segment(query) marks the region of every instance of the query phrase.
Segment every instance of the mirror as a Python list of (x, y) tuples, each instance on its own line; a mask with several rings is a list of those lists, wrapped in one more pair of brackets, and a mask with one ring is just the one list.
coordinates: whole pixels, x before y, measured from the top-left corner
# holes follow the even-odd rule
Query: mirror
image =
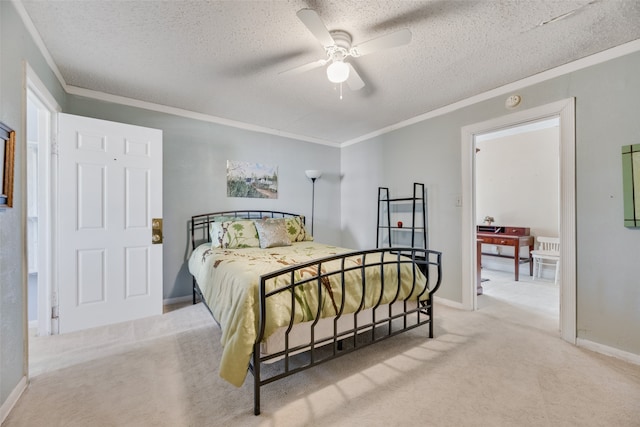
[(9, 208), (13, 207), (13, 189), (14, 171), (15, 149), (15, 132), (5, 124), (0, 122), (0, 189), (2, 192), (0, 195), (0, 208)]
[(624, 227), (640, 227), (640, 144), (622, 146), (623, 180), (624, 212)]

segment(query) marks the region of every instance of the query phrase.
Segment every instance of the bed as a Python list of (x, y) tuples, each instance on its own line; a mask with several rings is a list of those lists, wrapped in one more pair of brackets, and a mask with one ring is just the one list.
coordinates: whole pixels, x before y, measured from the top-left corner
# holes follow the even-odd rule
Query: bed
[(441, 252), (417, 248), (381, 248), (359, 251), (316, 243), (306, 230), (303, 216), (285, 212), (254, 210), (216, 212), (193, 216), (190, 223), (192, 250), (189, 260), (189, 270), (193, 277), (193, 303), (203, 302), (221, 328), (222, 357), (220, 363), (220, 377), (239, 387), (249, 371), (254, 376), (254, 414), (260, 414), (260, 390), (262, 386), (400, 333), (424, 325), (428, 325), (428, 336), (433, 338), (433, 294), (441, 284)]

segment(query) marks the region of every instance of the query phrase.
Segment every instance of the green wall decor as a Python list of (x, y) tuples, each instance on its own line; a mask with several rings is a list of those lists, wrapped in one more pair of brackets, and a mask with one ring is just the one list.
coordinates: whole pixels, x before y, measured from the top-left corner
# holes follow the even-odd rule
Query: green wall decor
[(624, 227), (640, 227), (640, 144), (633, 145), (627, 145), (622, 147), (623, 179), (624, 207)]

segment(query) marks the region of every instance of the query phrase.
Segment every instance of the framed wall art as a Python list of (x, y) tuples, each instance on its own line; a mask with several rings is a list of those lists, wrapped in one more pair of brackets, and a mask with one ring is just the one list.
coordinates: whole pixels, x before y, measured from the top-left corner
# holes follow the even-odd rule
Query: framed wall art
[(227, 197), (261, 198), (276, 199), (278, 196), (278, 170), (277, 166), (255, 163), (227, 160)]
[(0, 205), (0, 209), (13, 207), (13, 191), (15, 152), (15, 131), (0, 121)]
[(640, 144), (633, 145), (627, 145), (622, 147), (623, 192), (624, 202), (624, 227), (640, 227)]

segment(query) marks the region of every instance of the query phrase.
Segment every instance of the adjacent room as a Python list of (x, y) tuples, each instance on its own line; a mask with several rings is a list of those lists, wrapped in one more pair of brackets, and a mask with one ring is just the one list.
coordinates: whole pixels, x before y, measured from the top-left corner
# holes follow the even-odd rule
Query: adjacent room
[(280, 426), (327, 425), (639, 425), (640, 405), (640, 155), (640, 1), (595, 0), (317, 1), (8, 0), (0, 2), (0, 338), (0, 421), (3, 427), (54, 425)]
[[(478, 292), (488, 304), (495, 298), (547, 314), (556, 322), (552, 330), (558, 330), (560, 300), (558, 267), (560, 262), (550, 260), (554, 254), (549, 254), (549, 262), (538, 263), (531, 255), (540, 247), (540, 241), (549, 238), (559, 240), (559, 221), (560, 217), (559, 194), (560, 147), (559, 142), (559, 117), (547, 119), (476, 136), (476, 210), (478, 214), (478, 229), (493, 238), (498, 238), (503, 244), (481, 243), (480, 260), (481, 278), (478, 284)], [(518, 277), (515, 277), (514, 241), (518, 243)], [(517, 238), (505, 237), (513, 230), (523, 231)]]

